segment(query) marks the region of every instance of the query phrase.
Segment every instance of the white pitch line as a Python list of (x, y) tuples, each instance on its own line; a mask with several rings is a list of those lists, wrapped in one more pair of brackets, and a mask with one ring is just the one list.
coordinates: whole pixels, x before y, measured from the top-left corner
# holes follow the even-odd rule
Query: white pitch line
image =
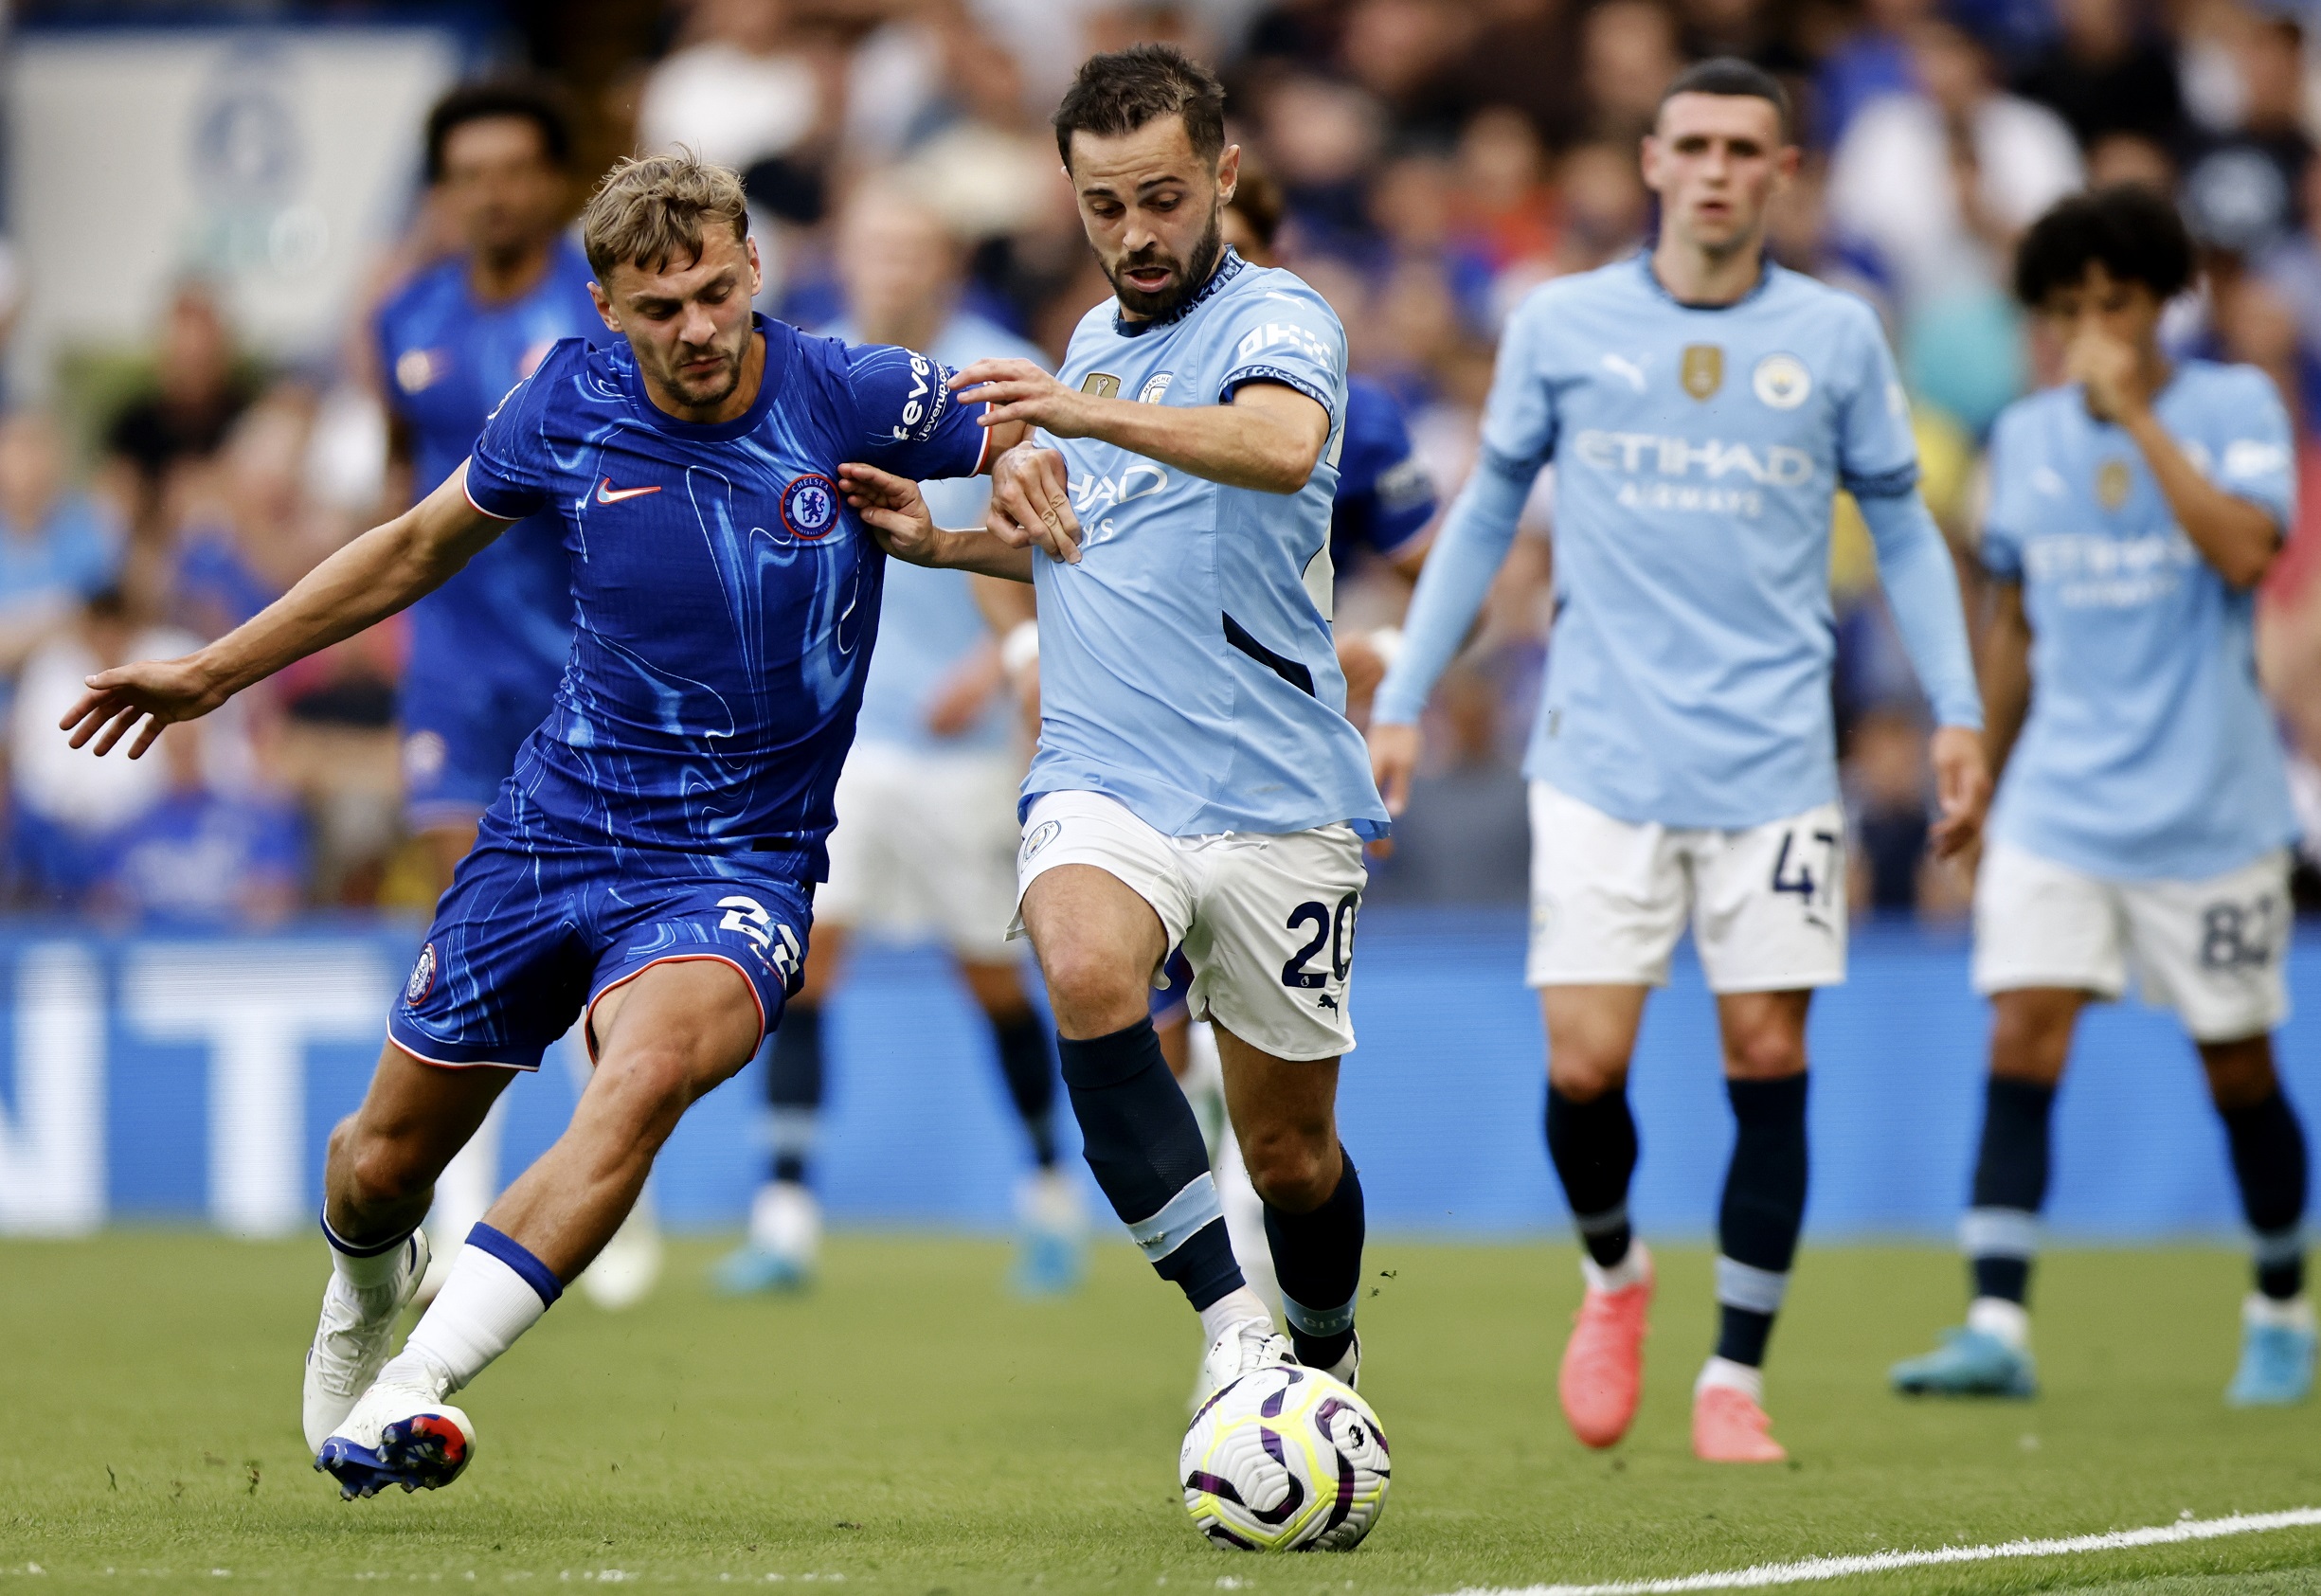
[(2213, 1519), (2186, 1519), (2164, 1525), (2065, 1538), (2027, 1539), (1989, 1545), (1824, 1557), (1723, 1571), (1658, 1579), (1583, 1585), (1539, 1585), (1523, 1587), (1466, 1587), (1453, 1596), (1677, 1596), (1681, 1593), (1778, 1587), (1920, 1567), (2042, 1557), (2199, 1541), (2293, 1528), (2321, 1526), (2321, 1509), (2304, 1508), (2266, 1514), (2231, 1515)]

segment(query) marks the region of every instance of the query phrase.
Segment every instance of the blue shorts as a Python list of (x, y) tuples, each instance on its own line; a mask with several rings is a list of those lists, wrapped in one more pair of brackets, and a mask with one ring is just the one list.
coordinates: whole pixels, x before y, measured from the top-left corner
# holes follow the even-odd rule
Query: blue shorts
[(405, 824), (413, 832), (472, 823), (491, 806), (527, 738), (549, 716), (556, 682), (514, 684), (478, 674), (462, 679), (440, 665), (423, 666), (416, 661), (406, 670), (399, 689)]
[(1183, 1024), (1189, 1017), (1189, 997), (1194, 973), (1189, 961), (1180, 947), (1172, 951), (1160, 968), (1169, 984), (1166, 988), (1154, 988), (1150, 994), (1150, 1018), (1156, 1029)]
[(786, 860), (745, 852), (698, 852), (573, 842), (494, 806), (484, 816), (476, 847), (459, 865), (387, 1027), (393, 1044), (422, 1062), (449, 1067), (491, 1065), (528, 1070), (607, 992), (657, 963), (709, 959), (730, 965), (747, 980), (759, 1011), (761, 1039), (776, 1027), (785, 999), (801, 982), (812, 911), (812, 888), (795, 878)]

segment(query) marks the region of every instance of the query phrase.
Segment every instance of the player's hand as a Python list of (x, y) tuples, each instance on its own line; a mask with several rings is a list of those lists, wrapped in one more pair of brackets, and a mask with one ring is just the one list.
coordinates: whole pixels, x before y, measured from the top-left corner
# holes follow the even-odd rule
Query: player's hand
[(966, 732), (976, 722), (1006, 680), (996, 644), (985, 644), (941, 682), (926, 702), (923, 711), (923, 724), (932, 736), (947, 739)]
[(1375, 694), (1387, 671), (1387, 661), (1368, 635), (1348, 634), (1340, 636), (1336, 644), (1337, 656), (1346, 686), (1346, 718), (1359, 726), (1366, 722)]
[(1934, 732), (1929, 751), (1936, 780), (1937, 816), (1930, 831), (1930, 847), (1937, 859), (1952, 859), (1978, 843), (1992, 789), (1988, 759), (1981, 732), (1961, 726), (1943, 726)]
[(1024, 442), (1011, 449), (995, 463), (992, 474), (992, 493), (986, 512), (986, 529), (1012, 547), (1037, 547), (1067, 565), (1079, 563), (1082, 528), (1071, 507), (1068, 468), (1060, 452)]
[(1411, 780), (1419, 762), (1423, 737), (1417, 725), (1372, 724), (1367, 738), (1376, 783), (1391, 816), (1399, 816), (1408, 806)]
[(71, 732), (70, 745), (78, 749), (95, 741), (94, 755), (104, 756), (134, 729), (136, 733), (128, 749), (128, 758), (136, 760), (151, 748), (166, 726), (201, 717), (221, 706), (231, 693), (197, 654), (169, 660), (149, 660), (110, 669), (86, 678), (87, 692), (59, 721), (60, 729)]
[(1032, 361), (1017, 357), (979, 360), (961, 370), (947, 386), (964, 401), (989, 405), (979, 421), (986, 428), (1013, 421), (1045, 429), (1057, 437), (1086, 437), (1089, 397), (1059, 381)]
[(2125, 341), (2099, 332), (2089, 331), (2074, 336), (2065, 350), (2065, 378), (2082, 384), (2090, 409), (2100, 420), (2121, 422), (2141, 412), (2149, 404), (2140, 360), (2134, 348)]
[(889, 554), (911, 564), (929, 565), (935, 563), (942, 538), (917, 483), (868, 465), (851, 462), (839, 465), (840, 487), (849, 504)]

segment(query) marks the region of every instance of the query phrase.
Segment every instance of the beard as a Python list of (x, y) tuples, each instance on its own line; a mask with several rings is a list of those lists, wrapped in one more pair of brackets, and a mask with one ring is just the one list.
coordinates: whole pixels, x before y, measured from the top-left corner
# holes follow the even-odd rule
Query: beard
[(743, 370), (742, 350), (713, 351), (726, 361), (718, 372), (706, 377), (689, 377), (674, 362), (667, 375), (666, 384), (672, 393), (688, 406), (701, 408), (712, 407), (722, 403), (732, 395), (739, 384)]
[[(1222, 206), (1213, 210), (1212, 217), (1189, 261), (1180, 260), (1155, 245), (1103, 266), (1122, 306), (1142, 319), (1162, 319), (1178, 310), (1205, 286), (1220, 260), (1223, 248), (1221, 232)], [(1145, 292), (1127, 279), (1129, 271), (1156, 266), (1170, 268), (1173, 279), (1159, 292)]]

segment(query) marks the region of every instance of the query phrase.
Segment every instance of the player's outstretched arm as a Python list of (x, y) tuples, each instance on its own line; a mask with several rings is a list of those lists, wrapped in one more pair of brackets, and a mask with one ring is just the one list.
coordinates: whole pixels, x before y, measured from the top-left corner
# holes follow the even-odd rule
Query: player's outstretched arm
[(1033, 579), (1031, 549), (1011, 546), (985, 530), (947, 530), (937, 527), (916, 483), (867, 464), (849, 462), (839, 466), (841, 488), (851, 505), (891, 556), (923, 566), (958, 569), (1028, 584)]
[(1491, 584), (1509, 552), (1534, 475), (1509, 468), (1486, 450), (1452, 506), (1422, 568), (1402, 630), (1401, 647), (1377, 690), (1369, 735), (1375, 780), (1391, 814), (1399, 815), (1407, 805), (1410, 782), (1421, 752), (1418, 721), (1434, 685), (1466, 639)]
[(232, 695), (295, 661), (364, 630), (441, 585), (510, 524), (477, 511), (467, 499), (464, 463), (429, 496), (397, 518), (360, 535), (325, 560), (283, 596), (242, 626), (186, 657), (127, 664), (88, 677), (88, 691), (59, 722), (77, 748), (93, 743), (101, 757), (135, 730), (128, 757), (142, 757), (167, 725), (206, 715)]
[(1286, 494), (1304, 487), (1327, 444), (1332, 420), (1323, 405), (1289, 386), (1260, 380), (1245, 382), (1226, 405), (1174, 406), (1102, 398), (1071, 387), (1026, 359), (979, 361), (959, 371), (950, 386), (967, 398), (989, 404), (981, 421), (989, 428), (1021, 422), (1064, 438), (1092, 438), (1222, 485)]

